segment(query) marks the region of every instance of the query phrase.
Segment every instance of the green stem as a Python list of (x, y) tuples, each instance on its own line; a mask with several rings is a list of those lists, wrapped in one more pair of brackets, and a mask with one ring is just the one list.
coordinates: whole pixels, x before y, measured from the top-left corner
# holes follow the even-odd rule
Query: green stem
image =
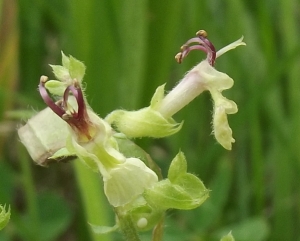
[(154, 227), (152, 234), (152, 241), (162, 241), (163, 236), (164, 224), (164, 219), (165, 217), (164, 214), (158, 224)]
[(122, 211), (121, 208), (115, 208), (115, 212), (118, 218), (119, 224), (120, 229), (123, 234), (126, 241), (140, 241), (140, 239), (137, 232), (136, 227), (134, 224), (130, 215)]
[[(99, 174), (93, 172), (87, 168), (77, 159), (74, 163), (74, 169), (76, 174), (77, 180), (77, 184), (79, 188), (84, 210), (85, 215), (87, 220), (85, 221), (92, 224), (101, 225), (106, 225), (110, 222), (108, 212), (105, 210), (109, 210), (110, 206), (108, 204), (104, 195), (103, 189), (103, 185), (101, 182), (101, 178)], [(110, 241), (111, 237), (109, 234), (105, 235), (99, 235), (93, 232), (91, 228), (88, 228), (92, 241)]]
[(28, 157), (27, 153), (25, 153), (24, 148), (20, 143), (18, 150), (19, 149), (21, 163), (22, 179), (23, 189), (25, 193), (26, 202), (30, 219), (30, 239), (33, 241), (38, 240), (40, 239), (39, 234), (39, 216), (37, 200), (36, 194), (31, 167), (31, 161)]

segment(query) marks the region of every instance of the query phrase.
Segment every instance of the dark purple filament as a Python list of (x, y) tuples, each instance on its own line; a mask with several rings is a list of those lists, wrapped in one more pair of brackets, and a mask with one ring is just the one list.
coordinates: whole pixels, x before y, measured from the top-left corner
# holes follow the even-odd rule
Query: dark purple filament
[[(207, 39), (207, 35), (205, 31), (201, 30), (197, 32), (197, 37), (195, 37), (187, 41), (181, 48), (181, 52), (176, 55), (175, 57), (177, 61), (177, 62), (181, 63), (184, 58), (193, 50), (200, 50), (206, 53), (207, 55), (207, 59), (210, 65), (214, 66), (215, 61), (216, 57), (216, 51), (214, 45)], [(193, 43), (197, 43), (194, 45), (189, 45)]]
[[(84, 134), (88, 139), (92, 139), (89, 133), (89, 124), (90, 124), (84, 99), (82, 91), (79, 85), (76, 81), (71, 85), (68, 86), (65, 90), (62, 99), (56, 102), (55, 103), (48, 93), (47, 88), (46, 90), (45, 84), (47, 80), (45, 77), (42, 77), (40, 81), (39, 88), (39, 92), (44, 101), (52, 110), (55, 113), (69, 124), (73, 129), (75, 131), (79, 134)], [(69, 107), (68, 100), (71, 92), (75, 98), (77, 103), (77, 111)]]

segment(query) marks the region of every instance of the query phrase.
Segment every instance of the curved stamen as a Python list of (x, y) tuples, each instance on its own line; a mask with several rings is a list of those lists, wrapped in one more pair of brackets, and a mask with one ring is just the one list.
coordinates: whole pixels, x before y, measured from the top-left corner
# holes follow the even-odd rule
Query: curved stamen
[(67, 87), (64, 93), (63, 99), (64, 101), (65, 108), (68, 109), (68, 102), (69, 92), (71, 92), (76, 99), (78, 107), (77, 112), (72, 113), (73, 117), (76, 119), (82, 119), (84, 116), (85, 109), (85, 105), (84, 101), (83, 94), (80, 87), (79, 87), (75, 84), (76, 85), (71, 85)]
[(196, 34), (203, 42), (204, 47), (207, 49), (207, 54), (208, 54), (207, 58), (209, 62), (213, 67), (216, 57), (216, 51), (214, 46), (207, 38), (207, 33), (203, 30), (201, 30), (196, 33)]
[[(207, 55), (207, 59), (210, 65), (214, 66), (215, 61), (216, 57), (216, 51), (214, 45), (207, 39), (207, 35), (206, 31), (202, 30), (201, 30), (196, 33), (197, 37), (192, 38), (185, 43), (181, 48), (181, 52), (180, 52), (175, 56), (176, 62), (181, 63), (184, 58), (188, 55), (190, 51), (195, 50), (199, 50), (204, 51)], [(196, 45), (188, 46), (192, 43), (197, 43)]]
[(49, 108), (51, 108), (53, 112), (57, 114), (58, 116), (62, 117), (65, 113), (65, 111), (56, 104), (49, 95), (47, 90), (45, 86), (46, 81), (47, 83), (48, 77), (44, 76), (41, 76), (40, 80), (40, 84), (38, 86), (39, 92), (42, 98)]

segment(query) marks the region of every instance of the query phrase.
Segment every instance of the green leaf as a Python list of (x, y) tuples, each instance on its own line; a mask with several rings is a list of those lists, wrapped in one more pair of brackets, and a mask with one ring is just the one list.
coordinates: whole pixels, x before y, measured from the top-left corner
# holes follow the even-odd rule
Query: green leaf
[[(50, 193), (44, 193), (38, 197), (38, 204), (42, 222), (40, 224), (40, 238), (41, 241), (50, 241), (55, 240), (68, 228), (71, 223), (72, 217), (72, 213), (69, 205), (66, 201), (56, 194)], [(27, 224), (30, 226), (30, 223)]]
[(81, 82), (85, 73), (86, 68), (84, 64), (78, 60), (71, 56), (70, 55), (69, 62), (69, 72), (72, 79), (76, 79), (77, 81)]

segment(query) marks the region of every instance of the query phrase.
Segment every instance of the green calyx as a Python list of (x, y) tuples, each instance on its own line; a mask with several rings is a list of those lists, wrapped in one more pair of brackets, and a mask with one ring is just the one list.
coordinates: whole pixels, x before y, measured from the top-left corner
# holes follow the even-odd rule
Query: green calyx
[(164, 85), (158, 87), (153, 97), (152, 98), (150, 106), (136, 111), (116, 110), (109, 114), (105, 119), (108, 123), (112, 125), (118, 131), (124, 133), (127, 137), (132, 138), (147, 137), (160, 138), (172, 135), (176, 133), (182, 128), (183, 122), (177, 123), (174, 119), (170, 117), (166, 117), (157, 110), (164, 95)]
[(186, 210), (195, 208), (201, 205), (209, 196), (209, 190), (207, 190), (201, 180), (191, 173), (187, 173), (187, 166), (185, 158), (181, 151), (173, 160), (169, 169), (168, 175), (168, 179), (163, 180), (155, 184), (153, 188), (146, 190), (144, 196), (147, 202), (152, 206), (158, 209), (166, 210), (172, 208), (177, 209), (181, 209)]

